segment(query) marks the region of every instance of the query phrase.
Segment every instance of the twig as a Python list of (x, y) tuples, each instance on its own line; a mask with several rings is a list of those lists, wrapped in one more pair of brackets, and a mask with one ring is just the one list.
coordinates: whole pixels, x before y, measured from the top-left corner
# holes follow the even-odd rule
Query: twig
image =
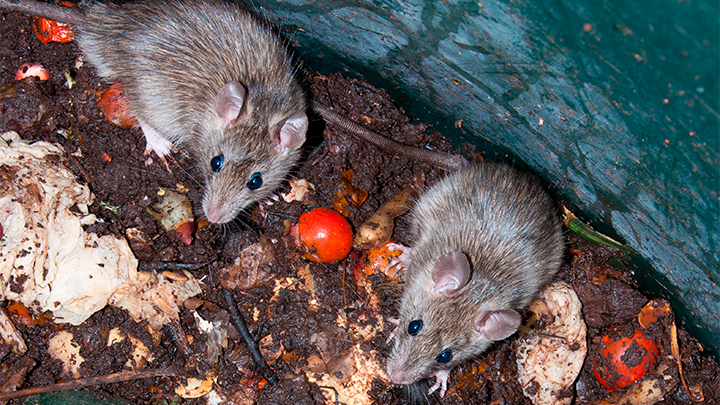
[(53, 384), (16, 391), (0, 393), (0, 401), (5, 401), (11, 399), (50, 392), (63, 391), (71, 389), (79, 389), (92, 386), (116, 383), (146, 378), (159, 377), (166, 377), (179, 375), (171, 368), (166, 368), (162, 369), (158, 369), (138, 371), (126, 371), (103, 376), (79, 379), (63, 383)]
[(210, 264), (210, 262), (202, 263), (187, 263), (169, 262), (162, 261), (158, 262), (140, 262), (137, 269), (144, 271), (157, 270), (197, 270)]
[(185, 368), (190, 370), (196, 366), (196, 361), (191, 352), (187, 338), (178, 319), (172, 317), (171, 321), (164, 326), (165, 331), (170, 337), (175, 347), (179, 350), (186, 361)]
[(230, 292), (228, 289), (223, 288), (223, 293), (235, 327), (244, 339), (247, 346), (255, 363), (259, 368), (261, 374), (269, 383), (274, 385), (278, 380), (273, 370), (268, 365), (262, 356), (258, 346), (248, 330), (245, 322), (238, 310)]
[(92, 177), (72, 154), (68, 146), (63, 144), (64, 149), (66, 153), (66, 157), (72, 162), (73, 162), (80, 172), (82, 177), (86, 184), (91, 184), (93, 180)]

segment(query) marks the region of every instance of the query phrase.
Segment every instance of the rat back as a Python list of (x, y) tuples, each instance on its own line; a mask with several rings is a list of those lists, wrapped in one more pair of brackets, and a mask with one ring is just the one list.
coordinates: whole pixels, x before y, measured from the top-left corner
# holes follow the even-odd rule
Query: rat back
[[(388, 371), (394, 382), (407, 384), (432, 374), (447, 379), (447, 372), (461, 362), (478, 355), (494, 341), (507, 337), (517, 329), (521, 318), (516, 311), (525, 307), (556, 273), (560, 265), (563, 251), (563, 235), (554, 204), (537, 178), (502, 164), (484, 163), (465, 167), (449, 175), (422, 195), (413, 210), (413, 232), (414, 242), (405, 272), (405, 282), (394, 349), (388, 363)], [(467, 270), (464, 275), (454, 269), (464, 266)]]
[(94, 3), (87, 10), (78, 35), (78, 42), (88, 61), (107, 79), (120, 81), (124, 86), (131, 111), (137, 116), (148, 141), (148, 150), (169, 149), (161, 142), (150, 145), (154, 134), (188, 151), (195, 160), (206, 187), (203, 203), (205, 214), (211, 222), (223, 223), (232, 219), (246, 206), (267, 196), (276, 188), (299, 158), (299, 148), (304, 141), (307, 124), (305, 95), (294, 75), (294, 69), (285, 48), (274, 32), (257, 16), (233, 2), (222, 0), (145, 0), (137, 2), (112, 2)]

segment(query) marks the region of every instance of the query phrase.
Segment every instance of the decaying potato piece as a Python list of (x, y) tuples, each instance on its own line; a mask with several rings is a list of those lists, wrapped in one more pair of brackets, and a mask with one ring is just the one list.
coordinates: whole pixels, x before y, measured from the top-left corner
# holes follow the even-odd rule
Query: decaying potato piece
[(353, 247), (360, 250), (367, 250), (381, 246), (390, 240), (393, 231), (395, 218), (407, 212), (411, 207), (413, 200), (417, 198), (419, 194), (417, 186), (412, 185), (404, 188), (399, 192), (389, 201), (382, 205), (374, 214), (369, 217), (357, 231), (353, 243)]

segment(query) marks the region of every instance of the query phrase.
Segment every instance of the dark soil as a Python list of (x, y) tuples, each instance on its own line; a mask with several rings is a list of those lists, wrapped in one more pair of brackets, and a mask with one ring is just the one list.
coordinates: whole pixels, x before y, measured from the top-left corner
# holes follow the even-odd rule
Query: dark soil
[[(108, 306), (77, 327), (60, 324), (17, 325), (30, 349), (22, 358), (10, 352), (6, 345), (0, 345), (0, 382), (6, 381), (18, 370), (27, 369), (27, 374), (18, 389), (50, 384), (71, 379), (47, 353), (47, 339), (58, 330), (72, 331), (85, 359), (80, 371), (82, 377), (100, 376), (123, 370), (128, 355), (116, 346), (105, 346), (108, 330), (118, 327), (143, 341), (151, 349), (155, 360), (146, 367), (184, 369), (188, 363), (197, 362), (190, 372), (203, 376), (208, 369), (216, 371), (219, 390), (239, 404), (245, 396), (260, 404), (324, 404), (323, 387), (310, 383), (302, 369), (311, 355), (318, 355), (317, 336), (327, 336), (331, 352), (338, 356), (359, 342), (361, 349), (388, 354), (387, 331), (364, 343), (335, 324), (339, 313), (358, 321), (368, 294), (355, 287), (351, 272), (356, 254), (338, 263), (324, 265), (303, 261), (288, 235), (289, 226), (303, 213), (317, 207), (332, 207), (336, 192), (342, 190), (341, 173), (353, 169), (353, 185), (370, 193), (366, 202), (359, 207), (349, 206), (349, 220), (355, 229), (381, 205), (422, 172), (430, 185), (445, 174), (432, 167), (380, 151), (312, 116), (304, 158), (292, 176), (312, 182), (316, 188), (303, 203), (277, 203), (252, 209), (247, 215), (225, 226), (202, 226), (189, 246), (162, 229), (145, 208), (157, 199), (157, 189), (186, 189), (198, 214), (202, 187), (193, 177), (192, 159), (178, 152), (171, 174), (158, 162), (145, 166), (144, 139), (140, 129), (121, 129), (108, 122), (97, 107), (97, 94), (108, 87), (87, 64), (75, 67), (79, 54), (76, 44), (42, 44), (33, 33), (30, 17), (4, 12), (0, 14), (0, 131), (18, 131), (23, 138), (61, 143), (69, 153), (82, 152), (66, 164), (91, 188), (97, 200), (89, 209), (105, 221), (87, 230), (124, 237), (126, 229), (137, 228), (148, 236), (152, 244), (134, 250), (142, 265), (157, 268), (159, 262), (211, 263), (192, 273), (206, 283), (201, 298), (209, 303), (198, 310), (205, 319), (212, 319), (226, 304), (219, 285), (227, 276), (221, 269), (233, 262), (242, 248), (262, 240), (272, 240), (275, 259), (270, 265), (271, 279), (252, 289), (232, 291), (251, 332), (259, 339), (272, 334), (272, 349), (283, 353), (272, 365), (280, 383), (264, 386), (234, 328), (230, 328), (231, 343), (214, 365), (207, 362), (205, 338), (199, 333), (190, 309), (181, 312), (180, 333), (190, 337), (188, 353), (174, 341), (178, 332), (165, 332), (155, 344), (145, 324), (136, 324), (122, 311)], [(571, 284), (581, 298), (588, 329), (588, 355), (574, 392), (567, 393), (578, 403), (593, 403), (608, 396), (607, 390), (595, 381), (591, 363), (602, 332), (611, 326), (631, 327), (637, 324), (637, 313), (649, 300), (635, 288), (629, 275), (608, 259), (623, 257), (619, 251), (584, 242), (568, 232), (568, 247), (572, 249), (559, 277)], [(409, 120), (384, 91), (361, 81), (334, 74), (326, 76), (307, 73), (306, 81), (311, 94), (318, 100), (362, 124), (399, 142), (449, 151), (449, 142), (427, 125)], [(474, 363), (464, 365), (450, 376), (450, 391), (441, 403), (531, 404), (516, 381), (514, 337), (498, 344)], [(720, 373), (714, 359), (683, 329), (678, 330), (684, 375), (688, 387), (699, 387), (706, 403), (717, 403), (720, 392)], [(121, 397), (138, 404), (171, 403), (179, 378), (158, 377), (94, 387), (91, 391), (98, 399)], [(374, 403), (399, 404), (415, 400), (440, 403), (437, 393), (425, 399), (419, 386), (409, 390), (395, 387), (379, 378), (369, 383)], [(394, 317), (401, 286), (382, 275), (371, 276), (384, 320)], [(286, 288), (275, 294), (276, 281), (298, 276), (298, 270), (307, 266), (313, 278), (319, 309), (309, 308), (312, 296), (306, 289)], [(15, 71), (25, 62), (39, 62), (52, 73), (49, 81), (30, 80), (14, 81)], [(670, 354), (669, 328), (659, 327), (647, 332), (659, 343), (661, 356)], [(691, 402), (682, 384), (678, 383), (660, 404), (683, 404)], [(407, 217), (397, 219), (394, 240), (409, 245)], [(70, 89), (66, 86), (64, 72), (70, 72), (77, 83)], [(186, 404), (206, 404), (207, 398), (178, 400)], [(111, 212), (99, 203), (121, 208)]]

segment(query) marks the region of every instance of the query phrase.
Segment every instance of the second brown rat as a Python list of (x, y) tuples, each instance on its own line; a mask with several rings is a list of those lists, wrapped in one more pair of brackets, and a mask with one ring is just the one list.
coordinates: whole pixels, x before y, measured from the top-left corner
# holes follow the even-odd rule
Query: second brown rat
[(404, 285), (393, 349), (387, 364), (388, 375), (395, 384), (411, 384), (425, 377), (433, 376), (437, 379), (430, 392), (439, 388), (444, 396), (450, 370), (462, 362), (478, 356), (494, 342), (508, 337), (516, 331), (521, 321), (520, 312), (555, 275), (561, 263), (564, 247), (563, 235), (554, 204), (536, 177), (503, 164), (487, 162), (465, 166), (450, 174), (421, 195), (412, 211), (413, 245), (400, 256), (405, 265)]
[(215, 223), (229, 222), (243, 209), (273, 192), (299, 158), (299, 149), (305, 140), (308, 123), (305, 96), (294, 74), (295, 69), (277, 35), (253, 13), (231, 1), (217, 0), (189, 0), (91, 3), (85, 11), (65, 8), (31, 0), (0, 0), (0, 8), (21, 11), (75, 24), (77, 41), (86, 58), (104, 79), (121, 82), (125, 89), (131, 112), (137, 117), (147, 142), (146, 153), (153, 151), (163, 160), (175, 146), (187, 150), (195, 160), (205, 188), (202, 206), (208, 220)]

